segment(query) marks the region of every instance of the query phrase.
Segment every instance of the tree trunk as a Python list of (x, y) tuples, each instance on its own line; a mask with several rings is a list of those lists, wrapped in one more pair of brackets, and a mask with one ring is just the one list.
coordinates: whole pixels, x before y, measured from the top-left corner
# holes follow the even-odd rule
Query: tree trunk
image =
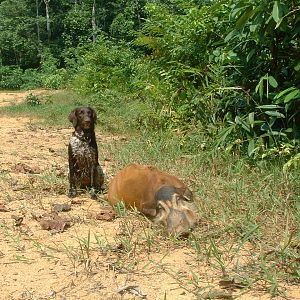
[(38, 47), (39, 49), (40, 41), (40, 32), (39, 17), (39, 0), (36, 0), (36, 23), (37, 33)]
[(92, 23), (93, 39), (94, 44), (96, 40), (96, 32), (97, 28), (96, 21), (96, 1), (94, 0), (93, 4), (92, 13)]
[(51, 30), (50, 23), (49, 8), (49, 4), (50, 0), (44, 0), (46, 12), (46, 22), (48, 37), (48, 42), (50, 41), (51, 37)]

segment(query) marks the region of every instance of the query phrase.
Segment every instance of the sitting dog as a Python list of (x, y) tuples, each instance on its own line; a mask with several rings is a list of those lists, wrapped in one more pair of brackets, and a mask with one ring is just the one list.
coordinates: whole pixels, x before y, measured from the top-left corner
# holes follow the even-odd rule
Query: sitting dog
[(90, 194), (92, 199), (97, 199), (96, 191), (101, 190), (104, 182), (104, 173), (98, 161), (98, 151), (94, 129), (97, 117), (95, 110), (89, 107), (78, 107), (71, 112), (69, 116), (69, 120), (73, 125), (75, 130), (71, 136), (68, 148), (69, 164), (69, 179), (70, 187), (68, 196), (72, 198), (77, 195), (76, 187), (85, 188), (90, 188)]
[(152, 219), (156, 223), (160, 223), (164, 225), (169, 233), (173, 234), (184, 235), (188, 234), (191, 228), (193, 228), (197, 221), (196, 207), (191, 202), (193, 197), (192, 193), (182, 181), (176, 177), (161, 171), (153, 166), (134, 164), (130, 164), (117, 173), (117, 175), (110, 181), (108, 192), (108, 200), (112, 206), (122, 200), (127, 207), (134, 207), (144, 214)]

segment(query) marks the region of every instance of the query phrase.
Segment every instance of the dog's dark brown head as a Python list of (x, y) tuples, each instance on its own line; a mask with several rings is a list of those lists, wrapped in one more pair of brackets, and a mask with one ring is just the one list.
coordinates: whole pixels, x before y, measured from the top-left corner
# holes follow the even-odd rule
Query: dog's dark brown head
[(81, 131), (81, 130), (85, 131), (90, 130), (94, 130), (94, 126), (96, 122), (97, 118), (95, 110), (90, 107), (78, 107), (71, 112), (69, 116), (69, 120), (73, 125), (76, 131)]

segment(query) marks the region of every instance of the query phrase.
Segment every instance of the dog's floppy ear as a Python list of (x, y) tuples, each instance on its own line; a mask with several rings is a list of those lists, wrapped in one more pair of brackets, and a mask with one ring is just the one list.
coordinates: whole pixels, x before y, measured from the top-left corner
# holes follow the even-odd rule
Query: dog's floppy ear
[(96, 124), (97, 120), (97, 116), (96, 112), (93, 108), (89, 108), (91, 109), (93, 119), (95, 124)]
[(74, 109), (69, 115), (69, 120), (73, 125), (75, 128), (77, 124), (77, 122), (76, 109)]

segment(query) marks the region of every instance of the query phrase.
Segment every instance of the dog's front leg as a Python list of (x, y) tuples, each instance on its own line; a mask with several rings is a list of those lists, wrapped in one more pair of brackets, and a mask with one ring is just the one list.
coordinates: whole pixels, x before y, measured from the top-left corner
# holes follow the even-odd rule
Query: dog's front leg
[(74, 158), (72, 154), (72, 150), (70, 146), (69, 147), (69, 190), (68, 197), (73, 198), (77, 196), (76, 183), (76, 168), (75, 163), (76, 163)]
[(95, 186), (95, 180), (96, 170), (97, 172), (96, 167), (96, 165), (93, 164), (91, 168), (91, 175), (90, 173), (91, 179), (91, 188), (90, 193), (91, 199), (92, 199), (96, 200), (97, 198)]

